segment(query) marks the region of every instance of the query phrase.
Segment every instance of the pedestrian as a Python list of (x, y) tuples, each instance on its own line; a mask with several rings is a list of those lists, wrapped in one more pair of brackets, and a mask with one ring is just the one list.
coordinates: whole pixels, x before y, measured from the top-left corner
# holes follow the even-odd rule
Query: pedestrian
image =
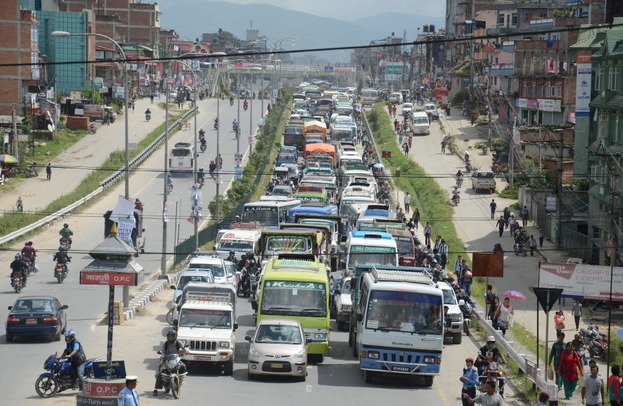
[(150, 103), (153, 104), (154, 99), (154, 95), (152, 94), (150, 94)]
[(522, 218), (523, 227), (526, 227), (528, 222), (529, 215), (529, 211), (526, 205), (524, 205), (520, 212), (521, 220)]
[(591, 366), (590, 370), (590, 374), (585, 377), (583, 381), (583, 386), (581, 391), (582, 403), (588, 406), (601, 406), (604, 398), (604, 385), (603, 378), (598, 373), (599, 369), (596, 364)]
[(511, 317), (515, 314), (512, 306), (510, 303), (510, 297), (505, 297), (503, 302), (498, 308), (495, 317), (497, 320), (498, 327), (502, 332), (503, 337), (510, 326), (511, 321)]
[(447, 263), (449, 251), (449, 247), (444, 239), (442, 239), (439, 248), (439, 253), (441, 258), (441, 262), (440, 262), (442, 269), (445, 269)]
[(117, 397), (117, 406), (139, 406), (139, 398), (138, 394), (136, 390), (137, 382), (138, 377), (136, 376), (127, 375), (125, 378), (125, 386), (119, 393)]
[(463, 383), (461, 392), (462, 402), (463, 406), (470, 406), (470, 404), (467, 400), (462, 394), (466, 394), (472, 398), (476, 397), (476, 388), (479, 383), (479, 378), (478, 369), (474, 365), (474, 358), (466, 358), (462, 376), (458, 379)]
[(557, 334), (562, 333), (562, 332), (565, 328), (565, 318), (564, 314), (562, 310), (558, 310), (560, 311), (555, 312), (554, 319), (555, 328), (557, 332)]
[(537, 243), (533, 235), (531, 235), (529, 241), (530, 255), (533, 256), (534, 256), (534, 252), (537, 248)]
[(425, 245), (429, 246), (431, 243), (432, 227), (430, 224), (430, 222), (427, 222), (426, 225), (423, 230), (425, 238)]
[(579, 329), (580, 320), (582, 315), (582, 304), (579, 299), (575, 299), (574, 306), (573, 304), (572, 313), (574, 318), (576, 330), (577, 332)]
[(560, 363), (558, 367), (562, 380), (564, 391), (565, 399), (569, 400), (573, 394), (577, 386), (577, 383), (579, 379), (579, 375), (583, 375), (582, 366), (579, 355), (575, 350), (571, 342), (567, 342), (565, 347), (565, 351), (561, 355)]
[(413, 137), (410, 135), (408, 135), (407, 137), (407, 141), (410, 151), (412, 148), (412, 143)]
[(403, 145), (403, 149), (406, 156), (408, 156), (409, 151), (409, 147), (407, 142), (404, 142)]
[(565, 349), (566, 344), (564, 342), (565, 337), (565, 333), (561, 332), (557, 334), (557, 339), (552, 345), (550, 352), (548, 361), (549, 365), (554, 372), (555, 378), (555, 382), (558, 388), (560, 388), (562, 384), (560, 373), (558, 366), (560, 364), (560, 360), (561, 356)]
[(392, 113), (393, 117), (396, 117), (397, 108), (395, 104), (393, 105), (392, 106)]
[(416, 207), (413, 212), (412, 218), (411, 219), (414, 224), (415, 227), (417, 230), (420, 219), (420, 213), (418, 208)]
[(496, 296), (496, 295), (491, 284), (488, 284), (487, 287), (485, 294), (485, 299), (486, 307), (485, 316), (486, 318), (490, 318), (490, 311), (489, 311), (492, 305), (493, 307)]
[(497, 319), (496, 314), (497, 316), (497, 309), (499, 308), (500, 304), (500, 300), (498, 296), (495, 296), (493, 300), (493, 304), (494, 305), (490, 306), (488, 316), (492, 323), (492, 327), (497, 330), (499, 326), (498, 327)]
[(46, 176), (48, 181), (52, 180), (51, 179), (52, 171), (51, 163), (48, 163), (46, 167)]
[(497, 205), (494, 199), (493, 198), (490, 204), (491, 219), (494, 219), (495, 213), (497, 206)]
[(505, 228), (508, 228), (509, 219), (511, 214), (509, 207), (505, 207), (503, 211), (503, 216), (505, 223)]
[(618, 365), (613, 365), (611, 368), (611, 375), (608, 380), (608, 391), (610, 403), (611, 406), (621, 406), (621, 392), (620, 385), (621, 387), (620, 368)]
[(512, 238), (513, 236), (514, 238), (514, 232), (517, 225), (516, 218), (515, 220), (514, 214), (511, 213), (508, 223), (509, 225), (509, 232)]
[(550, 395), (546, 392), (541, 392), (539, 396), (539, 402), (538, 402), (533, 406), (547, 406), (547, 402), (549, 401)]
[(499, 235), (499, 237), (502, 237), (506, 223), (503, 216), (500, 216), (500, 218), (497, 222), (496, 225), (498, 229)]
[(407, 191), (404, 197), (404, 202), (405, 212), (407, 215), (410, 211), (411, 196), (410, 195)]
[(446, 146), (446, 139), (444, 138), (441, 142), (441, 154), (445, 154)]
[(544, 235), (544, 234), (541, 230), (539, 233), (539, 247), (541, 248), (543, 247)]
[(473, 279), (473, 274), (471, 268), (463, 261), (464, 263), (462, 277), (462, 285), (461, 287), (469, 298), (471, 298), (471, 290)]
[(467, 393), (462, 393), (462, 398), (467, 400), (471, 406), (475, 403), (478, 403), (484, 406), (503, 406), (503, 399), (500, 394), (496, 393), (496, 382), (488, 379), (485, 383), (485, 392), (479, 395), (474, 398), (470, 397)]

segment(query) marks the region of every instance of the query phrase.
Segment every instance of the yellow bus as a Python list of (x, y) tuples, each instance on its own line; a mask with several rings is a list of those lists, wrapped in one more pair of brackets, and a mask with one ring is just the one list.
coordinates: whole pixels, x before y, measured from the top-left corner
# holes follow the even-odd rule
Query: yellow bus
[(275, 318), (299, 320), (309, 341), (308, 353), (309, 361), (322, 362), (329, 346), (330, 315), (329, 310), (329, 281), (326, 267), (313, 255), (281, 254), (268, 261), (261, 275), (257, 299), (252, 302), (252, 306), (256, 313), (257, 324), (265, 319)]

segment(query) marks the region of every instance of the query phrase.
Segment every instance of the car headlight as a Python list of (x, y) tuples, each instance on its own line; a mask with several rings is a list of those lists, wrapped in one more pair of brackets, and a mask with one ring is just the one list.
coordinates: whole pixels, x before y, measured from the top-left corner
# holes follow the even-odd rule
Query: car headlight
[(293, 356), (294, 359), (305, 359), (307, 356), (307, 354), (305, 350), (302, 350)]
[(249, 350), (249, 357), (257, 358), (261, 356), (261, 354), (254, 348), (256, 347), (251, 346)]
[(313, 336), (315, 340), (325, 340), (327, 335), (326, 333), (314, 333), (314, 336)]
[(372, 359), (379, 359), (379, 352), (375, 351), (369, 351), (367, 354), (367, 358)]
[(222, 341), (220, 342), (219, 343), (219, 348), (228, 348), (230, 347), (230, 343), (227, 341)]

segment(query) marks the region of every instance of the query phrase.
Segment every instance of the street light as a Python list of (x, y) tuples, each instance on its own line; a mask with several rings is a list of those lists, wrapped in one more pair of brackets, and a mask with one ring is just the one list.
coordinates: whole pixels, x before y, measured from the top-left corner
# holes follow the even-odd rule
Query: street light
[[(119, 43), (110, 37), (103, 34), (95, 33), (72, 33), (65, 31), (53, 31), (50, 35), (57, 37), (86, 36), (91, 36), (106, 39), (115, 45), (122, 57), (123, 61), (124, 88), (125, 136), (125, 165), (124, 170), (125, 178), (125, 186), (124, 197), (129, 200), (129, 135), (128, 112), (128, 86), (127, 63), (126, 55), (123, 49)], [(127, 303), (125, 292), (127, 286), (124, 290), (124, 306), (129, 306), (129, 295)]]
[[(123, 49), (119, 43), (110, 37), (103, 34), (95, 33), (72, 33), (65, 31), (54, 31), (50, 34), (55, 37), (88, 36), (102, 38), (114, 44), (118, 50), (122, 57), (123, 61), (124, 91), (124, 106), (125, 138), (124, 142), (125, 150), (124, 161), (125, 159), (124, 172), (124, 179), (125, 185), (124, 196), (128, 201), (130, 197), (129, 188), (129, 135), (128, 112), (128, 86), (127, 63), (126, 55)], [(123, 286), (123, 300), (124, 308), (129, 308), (129, 286)]]

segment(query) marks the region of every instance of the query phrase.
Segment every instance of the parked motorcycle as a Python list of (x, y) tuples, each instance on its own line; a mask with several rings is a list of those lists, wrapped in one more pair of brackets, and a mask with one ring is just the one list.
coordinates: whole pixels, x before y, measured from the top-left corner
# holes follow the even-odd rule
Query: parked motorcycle
[[(55, 396), (56, 394), (68, 389), (79, 389), (79, 378), (74, 372), (72, 364), (69, 360), (60, 360), (56, 354), (50, 355), (45, 361), (43, 365), (44, 370), (48, 371), (41, 374), (37, 379), (35, 385), (36, 392), (40, 397), (47, 398)], [(104, 359), (98, 358), (88, 359), (85, 364), (84, 373), (86, 377), (93, 377), (93, 363), (102, 361)]]
[[(160, 378), (162, 382), (165, 393), (171, 392), (175, 399), (179, 399), (180, 390), (184, 379), (187, 374), (187, 369), (179, 354), (170, 354), (165, 356), (164, 357), (164, 361), (160, 371)], [(158, 354), (162, 355), (162, 352), (158, 350)]]
[(54, 279), (55, 277), (60, 285), (66, 278), (68, 273), (68, 269), (67, 265), (59, 262), (57, 262), (54, 271)]
[(608, 344), (607, 339), (605, 335), (599, 332), (598, 326), (592, 323), (586, 328), (580, 329), (579, 334), (583, 344), (588, 351), (590, 357), (598, 357), (606, 360), (607, 354)]
[(25, 284), (22, 275), (18, 272), (14, 272), (11, 277), (11, 285), (13, 289), (14, 289), (16, 293), (20, 293), (21, 291), (25, 286)]
[(92, 134), (96, 134), (97, 130), (97, 128), (96, 124), (92, 122), (89, 127)]
[(34, 177), (38, 177), (38, 172), (35, 165), (34, 164), (29, 166), (25, 169), (25, 175), (27, 178)]

